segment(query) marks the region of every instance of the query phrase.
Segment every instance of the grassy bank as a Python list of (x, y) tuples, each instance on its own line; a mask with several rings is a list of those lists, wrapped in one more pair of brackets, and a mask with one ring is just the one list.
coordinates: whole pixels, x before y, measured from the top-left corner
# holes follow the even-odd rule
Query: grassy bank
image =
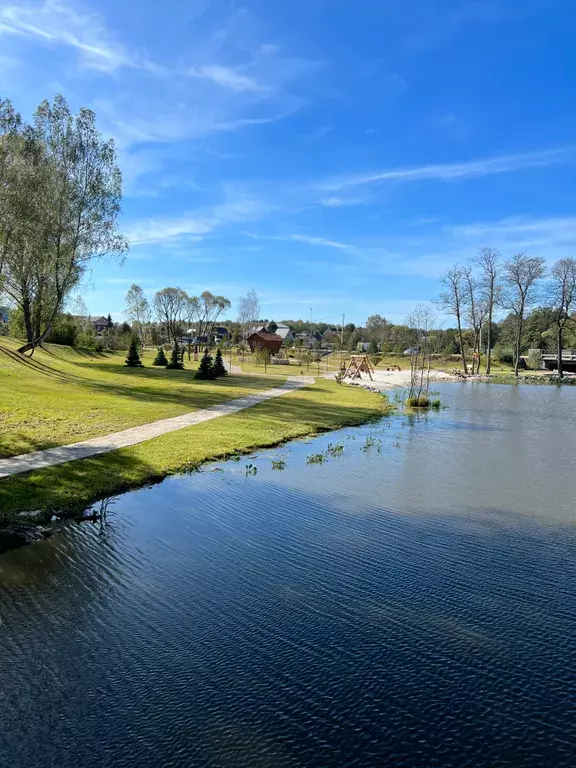
[(125, 353), (98, 353), (93, 350), (48, 345), (45, 350), (37, 350), (32, 359), (16, 354), (17, 342), (2, 338), (0, 342), (0, 458), (76, 442), (203, 408), (273, 386), (270, 377), (252, 376), (248, 377), (230, 376), (214, 381), (196, 381), (193, 376), (198, 363), (185, 361), (185, 371), (171, 371), (151, 366), (156, 350), (146, 350), (143, 354), (144, 368), (136, 369), (123, 366)]
[(239, 413), (172, 433), (133, 447), (96, 457), (11, 477), (0, 481), (0, 513), (6, 520), (19, 511), (37, 509), (56, 511), (81, 509), (94, 500), (154, 481), (176, 472), (197, 467), (203, 462), (274, 445), (289, 440), (344, 426), (360, 424), (383, 415), (388, 409), (386, 401), (380, 396), (362, 389), (336, 385), (334, 381), (320, 380), (316, 384), (255, 406)]

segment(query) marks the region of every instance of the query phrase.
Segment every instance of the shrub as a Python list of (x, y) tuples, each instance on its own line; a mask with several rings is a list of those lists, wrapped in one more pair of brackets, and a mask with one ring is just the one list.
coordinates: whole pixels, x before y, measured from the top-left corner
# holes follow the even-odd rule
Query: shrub
[(152, 364), (155, 366), (168, 366), (168, 360), (165, 353), (163, 346), (159, 346), (157, 353), (154, 359)]
[(412, 408), (430, 408), (430, 400), (428, 396), (422, 393), (419, 397), (416, 396), (407, 398), (405, 402), (405, 406)]
[(542, 350), (538, 349), (531, 349), (528, 354), (527, 358), (528, 364), (531, 369), (538, 370), (542, 369), (543, 365), (543, 361)]
[(209, 354), (208, 350), (205, 350), (203, 357), (202, 357), (198, 368), (195, 374), (195, 379), (204, 380), (215, 379), (213, 362), (212, 358)]
[(170, 361), (166, 366), (167, 369), (176, 370), (180, 370), (184, 369), (184, 364), (180, 353), (179, 346), (177, 341), (175, 339), (171, 354)]
[(221, 350), (218, 347), (216, 354), (213, 365), (213, 374), (214, 378), (226, 376), (228, 372), (224, 364)]
[(512, 365), (514, 364), (514, 354), (512, 349), (506, 348), (496, 345), (494, 348), (493, 353), (496, 358), (500, 363)]
[(133, 337), (130, 344), (126, 360), (125, 361), (125, 366), (130, 367), (138, 368), (143, 366), (139, 356), (138, 350), (137, 341), (136, 337)]

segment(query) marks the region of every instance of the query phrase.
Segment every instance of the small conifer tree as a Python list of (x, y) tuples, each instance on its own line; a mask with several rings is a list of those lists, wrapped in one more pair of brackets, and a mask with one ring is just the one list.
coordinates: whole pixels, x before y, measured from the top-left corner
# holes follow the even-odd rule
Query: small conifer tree
[(214, 371), (213, 361), (207, 350), (206, 350), (201, 360), (198, 368), (195, 374), (195, 378), (202, 380), (207, 380), (215, 378)]
[(178, 370), (183, 370), (184, 366), (181, 356), (178, 343), (176, 339), (175, 339), (171, 354), (170, 361), (166, 367), (167, 369)]
[(125, 365), (129, 367), (144, 367), (140, 359), (138, 351), (138, 344), (137, 340), (135, 336), (133, 336), (130, 344), (126, 360), (125, 361)]
[(214, 361), (213, 370), (215, 378), (226, 376), (228, 372), (224, 364), (222, 353), (218, 347)]
[(164, 348), (161, 345), (158, 349), (156, 356), (153, 361), (153, 366), (168, 366), (168, 360), (165, 354)]

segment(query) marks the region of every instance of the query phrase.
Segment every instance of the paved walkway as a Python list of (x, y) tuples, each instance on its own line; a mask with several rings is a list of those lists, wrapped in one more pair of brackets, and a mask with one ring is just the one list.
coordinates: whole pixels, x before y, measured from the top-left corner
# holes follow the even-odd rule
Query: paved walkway
[(105, 436), (94, 438), (68, 445), (0, 460), (0, 478), (46, 467), (94, 456), (141, 443), (156, 437), (220, 417), (236, 413), (259, 403), (288, 393), (313, 383), (315, 378), (306, 376), (298, 377), (288, 377), (286, 384), (267, 390), (257, 392), (247, 396), (171, 418), (160, 420)]

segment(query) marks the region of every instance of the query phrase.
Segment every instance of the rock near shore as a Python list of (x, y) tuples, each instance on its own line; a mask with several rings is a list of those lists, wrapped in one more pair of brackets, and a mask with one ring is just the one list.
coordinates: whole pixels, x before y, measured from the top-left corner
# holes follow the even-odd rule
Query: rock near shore
[(15, 524), (3, 525), (0, 529), (0, 554), (9, 550), (22, 547), (37, 541), (40, 541), (52, 535), (53, 529), (45, 526), (35, 525)]

